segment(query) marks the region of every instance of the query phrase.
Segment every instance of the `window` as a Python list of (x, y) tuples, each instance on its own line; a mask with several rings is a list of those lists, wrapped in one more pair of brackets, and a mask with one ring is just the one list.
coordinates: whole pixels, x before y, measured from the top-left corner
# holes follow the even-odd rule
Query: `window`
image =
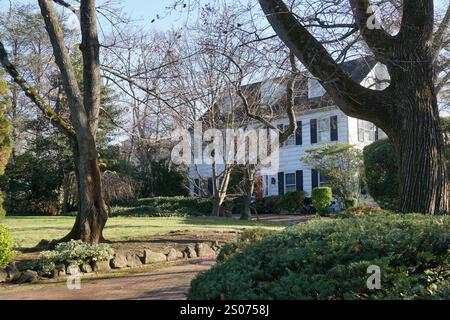
[(321, 174), (319, 172), (319, 178), (320, 176), (319, 183), (320, 187), (329, 187), (330, 185), (329, 181)]
[(285, 177), (285, 193), (294, 192), (296, 191), (296, 174), (294, 173), (290, 174), (286, 174)]
[[(296, 145), (296, 133), (294, 132), (283, 144), (283, 146), (289, 146)], [(281, 125), (279, 126), (280, 130), (284, 132), (290, 126), (288, 125)]]
[(269, 176), (265, 176), (265, 191), (264, 193), (266, 197), (269, 196), (270, 181), (268, 180), (270, 180)]
[(375, 125), (367, 121), (362, 120), (358, 120), (358, 141), (362, 143), (367, 142), (374, 142), (375, 140), (375, 129), (376, 131)]
[(330, 140), (330, 120), (331, 119), (327, 118), (318, 121), (318, 141), (319, 143), (324, 142), (329, 142)]

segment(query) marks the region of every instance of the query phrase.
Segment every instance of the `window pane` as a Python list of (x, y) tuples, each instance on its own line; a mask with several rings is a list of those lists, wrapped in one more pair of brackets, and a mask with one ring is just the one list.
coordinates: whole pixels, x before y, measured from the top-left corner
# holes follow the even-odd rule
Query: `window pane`
[(286, 174), (286, 185), (295, 185), (296, 183), (296, 175), (294, 174)]
[(329, 119), (324, 119), (319, 121), (319, 131), (329, 131), (330, 127)]
[(364, 142), (364, 129), (358, 129), (358, 136), (359, 142)]
[(320, 132), (319, 135), (319, 141), (322, 142), (328, 142), (330, 139), (330, 132), (326, 131), (324, 132)]
[(295, 185), (293, 186), (286, 186), (286, 193), (293, 192), (297, 191), (296, 190), (296, 186)]

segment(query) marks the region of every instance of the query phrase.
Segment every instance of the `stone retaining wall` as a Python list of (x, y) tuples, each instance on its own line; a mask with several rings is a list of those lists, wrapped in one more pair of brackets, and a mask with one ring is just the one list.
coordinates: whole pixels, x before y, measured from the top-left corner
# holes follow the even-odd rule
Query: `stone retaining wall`
[[(140, 252), (117, 249), (114, 254), (112, 259), (108, 261), (101, 261), (90, 264), (86, 264), (80, 265), (78, 271), (85, 274), (100, 273), (107, 273), (116, 270), (137, 268), (149, 265), (186, 259), (205, 258), (214, 258), (219, 254), (221, 247), (220, 243), (217, 241), (213, 243), (198, 243), (186, 246), (182, 251), (174, 248), (168, 248), (163, 252), (159, 252), (146, 249)], [(35, 270), (21, 270), (13, 263), (5, 269), (0, 271), (0, 283), (13, 283), (17, 284), (32, 283), (49, 278), (41, 278)], [(53, 279), (63, 278), (71, 275), (74, 271), (72, 266), (64, 265), (58, 265), (55, 269), (51, 277)]]

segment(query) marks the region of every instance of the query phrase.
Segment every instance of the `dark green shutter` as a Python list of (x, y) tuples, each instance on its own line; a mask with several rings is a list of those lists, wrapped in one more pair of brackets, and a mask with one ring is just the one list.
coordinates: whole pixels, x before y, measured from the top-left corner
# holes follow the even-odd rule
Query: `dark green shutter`
[(319, 172), (316, 170), (312, 170), (312, 187), (313, 191), (314, 189), (319, 187)]
[(284, 172), (280, 172), (278, 175), (278, 182), (279, 194), (280, 196), (284, 195), (285, 187), (285, 177)]
[(303, 143), (302, 122), (303, 121), (299, 121), (298, 123), (297, 121), (296, 139), (296, 145), (302, 145)]
[(296, 190), (299, 191), (304, 191), (303, 171), (301, 170), (297, 171), (296, 172)]
[(310, 121), (311, 137), (311, 144), (316, 144), (318, 141), (318, 132), (317, 119), (313, 119)]
[(331, 137), (331, 141), (333, 142), (338, 141), (338, 117), (336, 116), (332, 116), (331, 119), (330, 123)]

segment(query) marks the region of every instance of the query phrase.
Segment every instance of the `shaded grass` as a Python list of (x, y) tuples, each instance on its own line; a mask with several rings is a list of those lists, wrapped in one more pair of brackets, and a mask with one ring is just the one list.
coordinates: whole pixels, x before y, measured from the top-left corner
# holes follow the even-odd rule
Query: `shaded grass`
[[(146, 237), (158, 234), (165, 234), (176, 231), (205, 232), (219, 232), (240, 231), (247, 228), (261, 227), (273, 230), (280, 230), (288, 225), (284, 222), (267, 222), (243, 221), (226, 218), (198, 217), (127, 217), (113, 217), (108, 222), (104, 234), (106, 238), (111, 241), (123, 241), (140, 240)], [(10, 229), (15, 240), (17, 248), (28, 248), (36, 246), (43, 239), (50, 240), (62, 238), (69, 232), (75, 220), (75, 217), (6, 217), (3, 224)]]

